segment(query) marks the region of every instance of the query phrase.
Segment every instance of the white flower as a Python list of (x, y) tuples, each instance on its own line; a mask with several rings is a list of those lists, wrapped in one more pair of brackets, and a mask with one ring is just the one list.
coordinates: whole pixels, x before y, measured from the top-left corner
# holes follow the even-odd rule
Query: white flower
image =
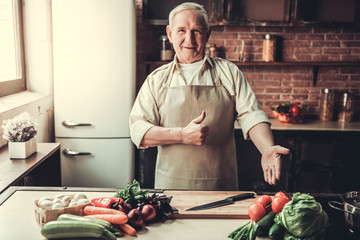
[(37, 132), (37, 124), (38, 126), (37, 120), (31, 117), (28, 112), (24, 112), (16, 116), (12, 119), (7, 120), (3, 120), (2, 128), (3, 130), (3, 138), (11, 142), (24, 142), (29, 140), (35, 136), (36, 136)]

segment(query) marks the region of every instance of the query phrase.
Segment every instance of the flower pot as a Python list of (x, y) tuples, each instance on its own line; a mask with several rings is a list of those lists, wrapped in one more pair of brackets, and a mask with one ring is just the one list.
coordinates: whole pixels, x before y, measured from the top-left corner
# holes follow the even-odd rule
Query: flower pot
[(10, 142), (8, 143), (8, 147), (10, 158), (11, 159), (25, 159), (37, 151), (37, 146), (36, 137), (33, 138), (25, 142)]

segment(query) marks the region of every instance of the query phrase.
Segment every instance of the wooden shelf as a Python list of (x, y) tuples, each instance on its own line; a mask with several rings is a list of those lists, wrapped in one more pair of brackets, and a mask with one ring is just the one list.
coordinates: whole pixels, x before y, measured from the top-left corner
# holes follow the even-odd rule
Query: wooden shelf
[[(360, 62), (358, 61), (296, 61), (274, 62), (252, 61), (248, 62), (232, 61), (235, 65), (240, 66), (297, 66), (301, 67), (312, 66), (324, 67), (333, 66), (337, 66), (341, 67), (348, 66), (356, 66), (360, 67)], [(147, 64), (154, 65), (161, 65), (171, 62), (169, 61), (146, 61), (143, 63)]]
[[(319, 67), (360, 67), (360, 61), (296, 61), (276, 62), (272, 62), (254, 61), (248, 62), (232, 61), (235, 65), (239, 67), (243, 66), (256, 67), (289, 67), (287, 66), (296, 67), (313, 67), (313, 86), (316, 86), (318, 71)], [(150, 72), (150, 65), (155, 67), (163, 65), (171, 61), (145, 61), (146, 69), (146, 73), (149, 74)]]

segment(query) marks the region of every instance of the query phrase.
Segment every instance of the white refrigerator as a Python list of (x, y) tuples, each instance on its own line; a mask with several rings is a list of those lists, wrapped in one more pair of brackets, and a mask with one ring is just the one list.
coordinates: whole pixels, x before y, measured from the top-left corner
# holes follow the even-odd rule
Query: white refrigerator
[(61, 174), (63, 186), (78, 187), (95, 187), (124, 188), (134, 177), (134, 147), (130, 138), (128, 117), (135, 97), (135, 51), (136, 45), (135, 4), (134, 0), (52, 0), (53, 48), (54, 80), (54, 108), (55, 138), (61, 145)]

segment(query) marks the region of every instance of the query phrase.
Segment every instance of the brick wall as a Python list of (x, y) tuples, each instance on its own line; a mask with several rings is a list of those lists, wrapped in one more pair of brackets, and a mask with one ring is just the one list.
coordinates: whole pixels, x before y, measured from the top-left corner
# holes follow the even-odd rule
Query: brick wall
[[(295, 101), (303, 104), (309, 116), (316, 116), (319, 110), (321, 90), (325, 88), (336, 89), (340, 93), (344, 91), (349, 91), (356, 94), (360, 94), (360, 30), (349, 27), (334, 27), (330, 28), (318, 27), (249, 27), (232, 25), (230, 26), (214, 26), (208, 44), (216, 44), (219, 51), (219, 56), (234, 61), (239, 61), (241, 44), (244, 39), (244, 49), (246, 61), (261, 61), (262, 53), (262, 40), (266, 33), (276, 36), (278, 48), (277, 55), (277, 61), (359, 61), (359, 66), (353, 67), (319, 67), (316, 85), (313, 87), (313, 74), (314, 68), (310, 66), (304, 67), (300, 66), (296, 67), (286, 66), (282, 67), (276, 66), (241, 66), (240, 68), (250, 84), (265, 112), (271, 117), (270, 106), (286, 101)], [(166, 34), (165, 26), (153, 26), (142, 23), (142, 0), (136, 0), (137, 12), (137, 88), (138, 90), (146, 77), (144, 61), (149, 60), (159, 60), (161, 43), (159, 39), (160, 35)], [(356, 111), (360, 113), (360, 101), (356, 102)]]

